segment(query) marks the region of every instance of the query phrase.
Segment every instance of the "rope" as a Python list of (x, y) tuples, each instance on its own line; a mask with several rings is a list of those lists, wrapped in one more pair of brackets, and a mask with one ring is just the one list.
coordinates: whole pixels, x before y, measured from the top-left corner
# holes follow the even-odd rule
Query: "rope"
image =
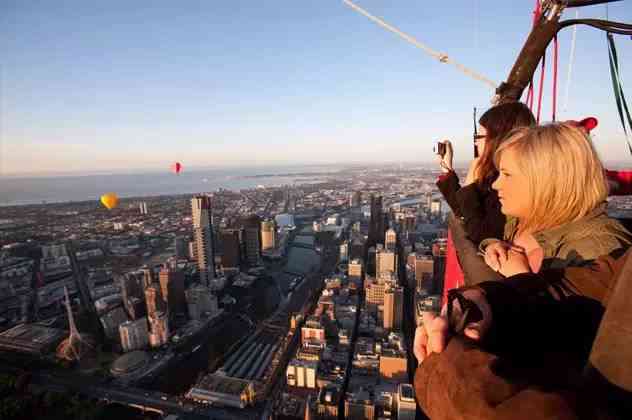
[(623, 90), (622, 83), (620, 77), (617, 52), (613, 37), (611, 33), (607, 33), (609, 61), (611, 75), (617, 108), (626, 139), (627, 147), (632, 155), (632, 146), (630, 143), (630, 135), (626, 127), (626, 116), (627, 118), (627, 124), (632, 132), (632, 118), (629, 111)]
[(538, 125), (540, 123), (541, 109), (543, 93), (543, 87), (545, 75), (546, 53), (546, 51), (545, 51), (542, 58), (542, 62), (540, 75), (539, 88), (539, 94), (537, 110), (537, 116), (536, 121)]
[[(566, 113), (568, 107), (568, 103), (570, 90), (571, 79), (572, 73), (572, 69), (574, 61), (576, 40), (577, 29), (577, 25), (573, 25), (573, 30), (571, 42), (568, 71), (567, 75), (566, 84), (564, 103), (563, 109)], [(579, 12), (577, 9), (575, 18), (578, 19), (579, 17)]]
[(557, 35), (554, 38), (553, 66), (553, 80), (552, 103), (552, 121), (556, 121), (557, 96), (557, 91), (558, 69), (558, 40)]
[(446, 54), (436, 51), (407, 34), (390, 25), (380, 18), (372, 15), (349, 0), (343, 0), (343, 2), (356, 11), (386, 29), (392, 32), (428, 54), (436, 59), (440, 62), (446, 64), (451, 64), (463, 73), (490, 86), (491, 88), (496, 89), (497, 87), (496, 83), (475, 71), (468, 68), (452, 59)]

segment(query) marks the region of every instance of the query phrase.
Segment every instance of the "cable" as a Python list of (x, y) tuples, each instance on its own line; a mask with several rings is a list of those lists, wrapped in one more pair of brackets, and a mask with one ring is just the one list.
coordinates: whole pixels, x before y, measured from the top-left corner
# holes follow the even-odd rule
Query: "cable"
[(545, 51), (542, 57), (542, 61), (540, 77), (539, 86), (539, 94), (537, 110), (537, 116), (536, 120), (537, 124), (540, 124), (541, 109), (543, 93), (543, 88), (545, 75), (546, 57), (546, 51)]
[[(574, 25), (573, 30), (571, 41), (568, 70), (567, 74), (565, 94), (564, 100), (563, 111), (566, 112), (568, 108), (568, 105), (570, 89), (572, 70), (574, 62), (576, 41), (577, 29), (577, 25)], [(575, 17), (577, 20), (579, 17), (579, 10), (576, 10)]]
[(556, 120), (557, 96), (557, 90), (558, 68), (558, 39), (557, 34), (554, 38), (554, 45), (553, 43), (554, 48), (553, 57), (553, 79), (552, 102), (552, 121), (555, 122)]
[(359, 7), (349, 0), (341, 0), (346, 4), (353, 9), (384, 28), (394, 33), (438, 60), (443, 63), (452, 65), (465, 74), (490, 86), (491, 88), (496, 89), (497, 87), (496, 83), (484, 76), (476, 72), (453, 60), (446, 54), (436, 51), (415, 39), (411, 36), (403, 32), (387, 23), (382, 19), (372, 15), (367, 11)]

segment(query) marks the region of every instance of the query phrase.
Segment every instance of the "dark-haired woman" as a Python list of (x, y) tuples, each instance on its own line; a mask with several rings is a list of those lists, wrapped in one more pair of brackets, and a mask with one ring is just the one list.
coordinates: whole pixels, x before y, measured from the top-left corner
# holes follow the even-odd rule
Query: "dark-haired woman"
[(440, 159), (440, 164), (443, 174), (437, 181), (437, 185), (454, 214), (463, 221), (464, 229), (469, 239), (477, 245), (485, 238), (503, 238), (506, 217), (502, 214), (497, 192), (490, 187), (498, 174), (493, 161), (494, 154), (505, 136), (514, 128), (535, 125), (535, 119), (529, 108), (521, 102), (513, 102), (495, 106), (486, 111), (479, 120), (479, 127), (475, 142), (479, 157), (474, 159), (471, 164), (465, 181), (462, 185), (453, 169), (453, 153), (451, 143), (445, 140), (446, 152)]

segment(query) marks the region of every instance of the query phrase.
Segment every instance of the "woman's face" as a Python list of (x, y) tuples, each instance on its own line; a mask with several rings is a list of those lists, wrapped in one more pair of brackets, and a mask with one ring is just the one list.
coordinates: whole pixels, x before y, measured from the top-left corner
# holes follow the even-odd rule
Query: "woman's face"
[(478, 154), (478, 156), (482, 156), (485, 149), (485, 145), (487, 132), (486, 128), (481, 125), (478, 125), (477, 135), (474, 142), (477, 148)]
[(531, 210), (530, 203), (529, 185), (527, 176), (519, 169), (518, 164), (517, 155), (514, 150), (510, 149), (503, 152), (499, 164), (499, 176), (492, 185), (493, 189), (497, 190), (501, 206), (501, 210), (503, 214), (519, 218), (524, 218), (529, 216)]

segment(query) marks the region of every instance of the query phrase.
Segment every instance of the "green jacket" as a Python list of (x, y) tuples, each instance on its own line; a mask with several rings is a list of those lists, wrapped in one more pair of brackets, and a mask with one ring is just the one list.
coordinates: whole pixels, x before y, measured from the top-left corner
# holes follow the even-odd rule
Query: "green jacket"
[[(534, 233), (534, 237), (544, 252), (544, 258), (541, 270), (551, 268), (563, 268), (569, 266), (579, 266), (591, 261), (600, 256), (608, 255), (614, 251), (620, 249), (624, 252), (632, 243), (632, 235), (618, 221), (607, 216), (604, 204), (596, 208), (584, 217), (576, 221), (567, 223), (557, 227)], [(518, 226), (518, 219), (509, 216), (505, 225), (504, 239), (509, 241), (515, 236)], [(490, 239), (481, 242), (481, 249), (495, 241)]]

